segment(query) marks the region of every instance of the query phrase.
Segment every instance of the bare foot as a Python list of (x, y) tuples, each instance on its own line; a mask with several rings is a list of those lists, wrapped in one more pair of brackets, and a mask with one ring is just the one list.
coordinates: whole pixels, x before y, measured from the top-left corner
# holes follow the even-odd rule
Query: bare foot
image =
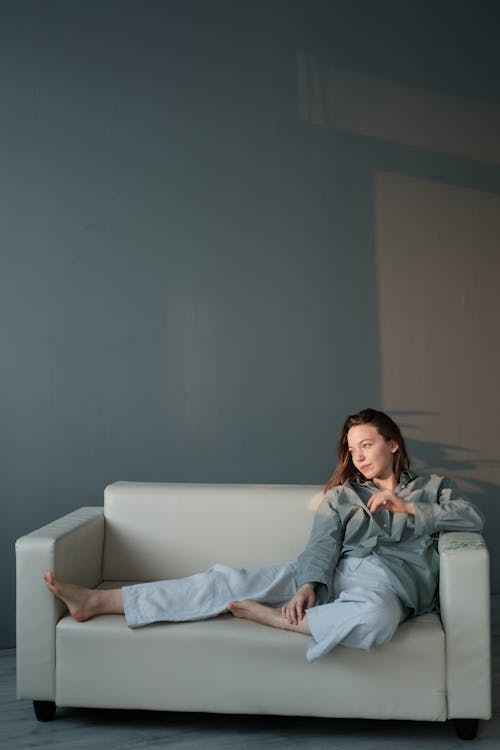
[(291, 624), (284, 616), (280, 608), (275, 608), (261, 604), (253, 600), (247, 599), (248, 600), (230, 602), (227, 609), (236, 617), (250, 620), (276, 628), (289, 630), (309, 635), (311, 634), (306, 615), (298, 625)]
[(83, 622), (91, 618), (96, 614), (95, 609), (95, 602), (92, 601), (94, 592), (90, 589), (85, 588), (74, 584), (59, 582), (54, 576), (52, 572), (48, 571), (43, 576), (46, 586), (51, 592), (65, 603), (72, 617), (79, 622)]

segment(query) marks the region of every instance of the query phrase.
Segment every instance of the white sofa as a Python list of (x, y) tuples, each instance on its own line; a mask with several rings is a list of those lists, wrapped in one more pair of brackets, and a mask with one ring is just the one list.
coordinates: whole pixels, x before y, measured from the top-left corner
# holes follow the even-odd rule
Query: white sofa
[(39, 720), (52, 720), (56, 706), (72, 706), (250, 714), (267, 714), (442, 721), (454, 718), (460, 737), (475, 737), (478, 721), (491, 716), (489, 589), (489, 555), (480, 534), (446, 532), (439, 539), (441, 565), (440, 586), (441, 617), (432, 613), (403, 622), (391, 643), (366, 651), (339, 647), (312, 665), (305, 662), (306, 636), (280, 631), (226, 615), (205, 622), (162, 623), (131, 631), (121, 615), (100, 616), (84, 623), (75, 622), (43, 585), (42, 573), (51, 568), (59, 578), (91, 587), (115, 587), (126, 583), (186, 576), (220, 562), (236, 566), (293, 560), (304, 547), (321, 493), (319, 487), (275, 485), (196, 485), (116, 482), (105, 489), (104, 507), (84, 507), (17, 540), (17, 698), (32, 700)]

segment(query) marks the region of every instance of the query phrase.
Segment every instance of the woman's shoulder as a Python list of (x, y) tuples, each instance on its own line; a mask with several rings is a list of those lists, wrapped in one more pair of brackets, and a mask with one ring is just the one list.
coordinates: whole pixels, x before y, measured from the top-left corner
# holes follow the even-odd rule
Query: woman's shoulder
[(423, 474), (417, 474), (412, 471), (412, 477), (405, 483), (402, 482), (402, 488), (407, 487), (408, 490), (413, 491), (421, 490), (440, 495), (444, 490), (457, 491), (458, 489), (458, 485), (454, 480), (447, 476), (435, 473)]
[(354, 500), (362, 496), (363, 489), (363, 485), (351, 479), (347, 479), (344, 483), (331, 487), (325, 494), (325, 500), (332, 504), (337, 504)]
[(329, 488), (324, 494), (323, 500), (329, 503), (335, 503), (338, 499), (340, 493), (341, 493), (343, 485), (336, 485)]

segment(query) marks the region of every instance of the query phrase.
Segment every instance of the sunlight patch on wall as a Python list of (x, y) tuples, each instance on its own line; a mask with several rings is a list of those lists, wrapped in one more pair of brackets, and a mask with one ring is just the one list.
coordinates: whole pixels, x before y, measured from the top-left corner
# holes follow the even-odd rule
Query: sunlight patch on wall
[(323, 63), (314, 56), (301, 52), (298, 57), (299, 113), (301, 119), (311, 123), (438, 152), (500, 165), (500, 107), (476, 100), (441, 94), (418, 88), (393, 83), (383, 78), (349, 71)]
[(500, 433), (498, 422), (500, 407), (499, 285), (500, 271), (500, 196), (440, 183), (377, 171), (374, 186), (374, 206), (381, 372), (381, 405), (403, 425), (403, 432), (410, 437), (411, 452), (418, 457), (417, 465), (456, 477), (472, 491), (490, 493), (490, 484), (500, 486)]

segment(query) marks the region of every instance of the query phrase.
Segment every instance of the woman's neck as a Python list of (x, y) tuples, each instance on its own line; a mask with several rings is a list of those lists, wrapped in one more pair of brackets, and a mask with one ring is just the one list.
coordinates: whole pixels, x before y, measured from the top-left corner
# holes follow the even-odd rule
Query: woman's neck
[(397, 482), (396, 478), (394, 474), (386, 478), (374, 478), (373, 482), (378, 489), (383, 490), (393, 490), (397, 487)]

